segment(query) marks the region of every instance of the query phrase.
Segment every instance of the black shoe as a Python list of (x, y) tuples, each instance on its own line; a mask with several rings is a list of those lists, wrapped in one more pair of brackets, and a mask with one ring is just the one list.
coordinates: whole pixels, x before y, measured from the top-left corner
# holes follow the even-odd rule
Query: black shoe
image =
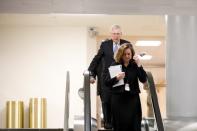
[(112, 129), (112, 125), (109, 123), (105, 123), (104, 126), (105, 129)]

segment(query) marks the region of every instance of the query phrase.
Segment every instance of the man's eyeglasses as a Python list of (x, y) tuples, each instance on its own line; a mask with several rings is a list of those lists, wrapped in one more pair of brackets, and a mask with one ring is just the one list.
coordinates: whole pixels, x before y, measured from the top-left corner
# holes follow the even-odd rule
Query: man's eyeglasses
[(121, 35), (121, 33), (112, 33), (110, 34), (117, 35)]

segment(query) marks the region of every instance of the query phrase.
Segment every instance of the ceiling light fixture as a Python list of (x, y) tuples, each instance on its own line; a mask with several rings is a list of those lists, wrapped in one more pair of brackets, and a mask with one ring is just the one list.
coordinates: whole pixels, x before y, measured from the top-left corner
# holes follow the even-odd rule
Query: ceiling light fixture
[(146, 40), (148, 41), (143, 41), (139, 40), (141, 41), (137, 41), (135, 45), (138, 46), (160, 46), (161, 45), (161, 41), (152, 41)]

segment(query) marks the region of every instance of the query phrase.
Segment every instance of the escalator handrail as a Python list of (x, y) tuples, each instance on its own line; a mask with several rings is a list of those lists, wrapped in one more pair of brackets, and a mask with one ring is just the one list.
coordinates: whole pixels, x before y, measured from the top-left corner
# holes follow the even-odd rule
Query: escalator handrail
[(90, 93), (90, 73), (89, 71), (85, 71), (84, 74), (84, 131), (91, 131), (91, 108)]
[(164, 128), (162, 119), (159, 106), (158, 101), (156, 90), (154, 80), (151, 72), (147, 72), (147, 75), (149, 86), (151, 96), (152, 104), (154, 112), (155, 117), (158, 130), (159, 131), (164, 131)]

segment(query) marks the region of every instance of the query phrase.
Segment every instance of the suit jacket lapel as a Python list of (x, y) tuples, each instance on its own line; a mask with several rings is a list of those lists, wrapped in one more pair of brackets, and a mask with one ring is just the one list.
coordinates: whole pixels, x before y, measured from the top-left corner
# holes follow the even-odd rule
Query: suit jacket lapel
[[(112, 56), (114, 56), (113, 47), (113, 41), (111, 39), (109, 42), (110, 47), (109, 45)], [(124, 40), (123, 42), (121, 38), (120, 40), (120, 45), (124, 44)]]
[(112, 53), (112, 57), (114, 55), (113, 48), (113, 41), (111, 39), (109, 42), (109, 50), (111, 55)]
[[(113, 41), (111, 39), (109, 42), (109, 50), (111, 55), (113, 56), (114, 55), (113, 48)], [(121, 38), (120, 41), (120, 45), (124, 44), (125, 43)]]

